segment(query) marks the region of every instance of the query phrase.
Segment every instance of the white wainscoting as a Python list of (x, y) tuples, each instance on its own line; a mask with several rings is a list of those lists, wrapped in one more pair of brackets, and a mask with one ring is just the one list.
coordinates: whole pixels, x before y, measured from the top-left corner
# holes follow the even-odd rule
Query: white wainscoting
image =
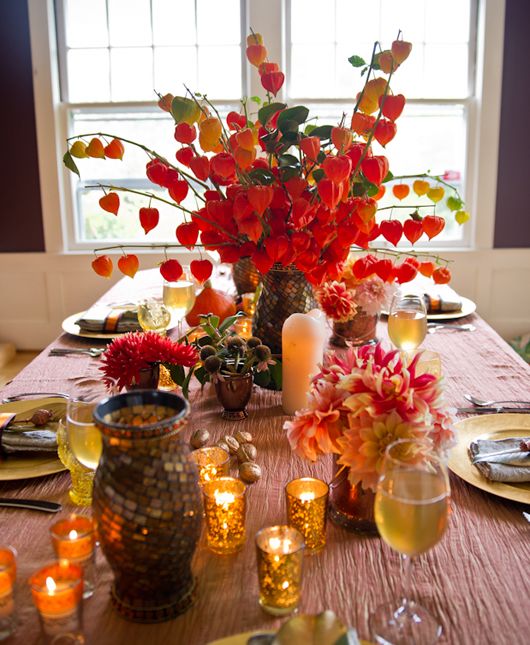
[[(2, 296), (2, 307), (0, 311), (0, 342), (12, 342), (20, 349), (39, 349), (45, 346), (61, 332), (61, 321), (70, 314), (86, 309), (118, 279), (119, 273), (109, 281), (95, 275), (89, 266), (93, 255), (85, 254), (23, 254), (0, 254), (0, 292)], [(530, 330), (530, 249), (495, 250), (444, 252), (443, 256), (455, 261), (451, 267), (453, 274), (452, 286), (463, 295), (477, 302), (479, 312), (505, 339)], [(158, 260), (155, 256), (142, 256), (142, 267), (155, 267)]]

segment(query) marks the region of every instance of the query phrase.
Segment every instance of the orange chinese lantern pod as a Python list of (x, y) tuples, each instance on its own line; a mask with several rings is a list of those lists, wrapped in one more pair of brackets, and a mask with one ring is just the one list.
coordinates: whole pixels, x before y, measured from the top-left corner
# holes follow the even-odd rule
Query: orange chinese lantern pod
[(248, 151), (252, 151), (257, 143), (257, 133), (249, 128), (245, 128), (235, 134), (235, 140), (238, 146), (236, 146)]
[(88, 155), (86, 151), (87, 147), (87, 144), (80, 140), (76, 140), (72, 145), (69, 151), (72, 156), (78, 158), (88, 158)]
[(340, 127), (333, 127), (331, 131), (331, 138), (332, 142), (336, 149), (340, 152), (345, 152), (351, 147), (352, 143), (353, 135), (352, 131), (346, 128)]
[(199, 130), (204, 139), (213, 142), (217, 143), (222, 133), (222, 125), (220, 121), (215, 117), (209, 117), (202, 121), (199, 125)]
[(309, 136), (304, 138), (300, 142), (299, 147), (303, 152), (310, 160), (314, 162), (316, 161), (321, 148), (321, 142), (319, 137), (313, 136)]
[(261, 83), (265, 90), (271, 92), (275, 97), (283, 85), (285, 80), (285, 77), (283, 73), (279, 71), (263, 73), (260, 77)]
[(263, 36), (259, 33), (252, 32), (252, 33), (247, 36), (246, 41), (247, 46), (256, 45), (263, 45)]
[(399, 94), (397, 95), (391, 95), (381, 96), (379, 100), (379, 104), (382, 110), (382, 114), (387, 118), (394, 121), (400, 116), (404, 108), (406, 100), (403, 94)]
[(209, 279), (211, 275), (213, 270), (213, 266), (211, 262), (206, 259), (201, 260), (195, 260), (191, 261), (190, 266), (190, 270), (192, 274), (197, 280), (201, 285)]
[(413, 189), (415, 193), (419, 196), (426, 195), (430, 188), (430, 186), (429, 182), (422, 180), (415, 180), (413, 183)]
[(94, 158), (105, 158), (105, 152), (104, 147), (101, 141), (97, 138), (93, 138), (86, 147), (85, 151), (88, 156)]
[(365, 87), (364, 92), (360, 98), (358, 106), (359, 110), (364, 113), (370, 115), (379, 110), (379, 98), (384, 95), (387, 85), (387, 81), (381, 77), (369, 80)]
[(210, 161), (210, 166), (213, 173), (224, 179), (227, 179), (235, 175), (236, 165), (234, 158), (231, 154), (223, 152), (212, 157)]
[(274, 72), (278, 72), (279, 70), (279, 66), (277, 63), (265, 62), (259, 66), (258, 71), (260, 75), (260, 76), (267, 73)]
[(352, 162), (350, 158), (346, 156), (334, 156), (328, 155), (321, 166), (327, 177), (337, 184), (341, 183), (345, 180), (349, 178), (352, 170)]
[(152, 230), (158, 225), (159, 221), (159, 213), (158, 209), (154, 208), (142, 207), (139, 211), (139, 216), (140, 224), (146, 234)]
[(445, 220), (441, 217), (434, 215), (428, 215), (423, 218), (422, 222), (422, 226), (423, 230), (427, 235), (429, 239), (431, 239), (439, 234), (444, 229), (445, 225)]
[(378, 192), (374, 195), (374, 199), (377, 201), (378, 201), (385, 195), (386, 191), (386, 187), (383, 185), (381, 185), (378, 190)]
[(362, 136), (366, 136), (370, 131), (374, 125), (375, 121), (375, 117), (367, 115), (361, 112), (357, 112), (353, 114), (351, 121), (351, 127), (352, 131)]
[(410, 187), (406, 184), (399, 184), (393, 186), (392, 191), (395, 197), (400, 200), (400, 201), (404, 199), (409, 195), (410, 191)]
[(120, 199), (117, 193), (110, 192), (99, 199), (99, 203), (102, 209), (117, 216), (120, 205)]
[(395, 136), (397, 131), (397, 127), (393, 121), (387, 119), (381, 118), (377, 124), (375, 128), (374, 135), (375, 139), (383, 146), (390, 142)]
[(183, 269), (180, 263), (175, 259), (170, 259), (161, 263), (160, 268), (160, 272), (163, 278), (168, 282), (174, 282), (178, 281), (183, 274)]
[(395, 62), (399, 65), (405, 61), (408, 57), (412, 49), (412, 43), (406, 41), (400, 40), (394, 40), (391, 46), (391, 53), (393, 58)]
[(101, 255), (96, 258), (92, 261), (91, 265), (95, 273), (103, 277), (108, 278), (111, 276), (113, 269), (113, 263), (110, 257), (106, 255)]
[(342, 184), (338, 184), (329, 179), (324, 178), (320, 180), (317, 186), (318, 192), (323, 203), (331, 209), (335, 208), (341, 199), (343, 190)]
[(427, 196), (432, 202), (437, 203), (444, 197), (445, 191), (443, 187), (439, 186), (435, 187), (433, 187), (428, 190), (427, 195)]
[(451, 273), (449, 269), (445, 267), (440, 267), (433, 271), (432, 278), (436, 284), (447, 284), (451, 279)]
[(177, 160), (178, 161), (185, 166), (189, 166), (189, 164), (194, 155), (194, 152), (192, 148), (188, 146), (178, 149), (175, 155)]
[(372, 157), (366, 157), (361, 163), (361, 168), (362, 172), (368, 181), (378, 186), (382, 183), (388, 173), (388, 160), (383, 156), (374, 156)]
[(373, 198), (368, 197), (366, 198), (358, 198), (358, 201), (356, 203), (356, 212), (360, 218), (362, 222), (366, 224), (370, 223), (375, 218), (375, 214), (377, 210), (377, 204)]
[(133, 279), (139, 267), (139, 261), (137, 256), (133, 254), (125, 254), (119, 258), (118, 263), (118, 267), (121, 272), (125, 275)]
[(182, 122), (176, 125), (174, 135), (175, 140), (181, 143), (186, 144), (191, 144), (196, 138), (197, 134), (195, 126), (192, 123), (191, 125), (185, 122)]
[(235, 161), (238, 167), (244, 170), (251, 166), (256, 157), (256, 149), (254, 148), (251, 150), (246, 150), (242, 148), (237, 148), (234, 153)]
[(186, 181), (182, 180), (177, 180), (170, 185), (168, 189), (169, 194), (173, 200), (179, 204), (185, 199), (188, 193), (188, 185)]
[(379, 225), (381, 234), (384, 238), (395, 246), (397, 245), (401, 238), (403, 233), (403, 226), (401, 222), (397, 220), (384, 220)]
[(385, 74), (389, 74), (398, 67), (390, 50), (384, 50), (379, 54), (377, 58), (377, 62), (380, 68)]
[(115, 138), (104, 148), (105, 156), (108, 158), (113, 159), (117, 159), (121, 160), (124, 155), (124, 147), (122, 143), (119, 139)]
[(198, 238), (199, 232), (199, 228), (196, 222), (185, 222), (179, 225), (176, 229), (176, 237), (181, 244), (189, 249), (191, 249), (196, 243)]
[(423, 233), (423, 229), (421, 220), (407, 219), (404, 223), (403, 227), (405, 238), (413, 245), (421, 237)]
[(247, 59), (253, 66), (257, 67), (264, 62), (267, 57), (268, 53), (266, 47), (261, 44), (251, 44), (246, 49), (246, 53)]
[(427, 261), (425, 262), (420, 262), (418, 267), (418, 271), (423, 275), (426, 277), (431, 277), (435, 269), (435, 266), (433, 262)]
[(210, 169), (210, 163), (208, 157), (204, 156), (196, 156), (191, 159), (189, 163), (189, 167), (198, 179), (203, 181), (207, 179), (209, 175)]
[(273, 195), (273, 189), (269, 186), (251, 186), (249, 189), (247, 194), (249, 203), (256, 212), (257, 212), (261, 217), (272, 201)]

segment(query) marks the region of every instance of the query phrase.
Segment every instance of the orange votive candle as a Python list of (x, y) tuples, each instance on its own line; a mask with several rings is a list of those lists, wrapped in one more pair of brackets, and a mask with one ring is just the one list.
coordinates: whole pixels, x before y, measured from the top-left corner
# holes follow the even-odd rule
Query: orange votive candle
[(29, 580), (34, 604), (42, 616), (59, 618), (74, 613), (82, 599), (83, 589), (83, 571), (81, 567), (66, 560), (62, 560), (46, 566), (31, 576)]
[(85, 516), (72, 514), (68, 518), (62, 519), (52, 525), (50, 531), (53, 545), (56, 555), (60, 559), (65, 559), (74, 562), (82, 562), (89, 559), (93, 553), (95, 545), (95, 536), (94, 523), (92, 519)]

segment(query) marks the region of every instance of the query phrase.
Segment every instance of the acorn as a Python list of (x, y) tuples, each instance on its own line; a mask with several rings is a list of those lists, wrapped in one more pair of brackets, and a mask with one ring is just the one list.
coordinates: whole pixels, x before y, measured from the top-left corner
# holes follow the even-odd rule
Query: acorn
[(224, 441), (227, 445), (229, 448), (230, 453), (235, 455), (237, 452), (239, 448), (239, 442), (232, 436), (228, 435), (224, 437)]
[(208, 443), (210, 436), (208, 430), (204, 429), (199, 429), (194, 432), (191, 437), (190, 442), (191, 446), (196, 449), (202, 448)]
[(247, 443), (251, 443), (253, 438), (252, 437), (251, 433), (242, 430), (238, 430), (234, 435), (234, 437), (240, 444)]
[(227, 454), (230, 454), (230, 449), (228, 445), (224, 440), (219, 440), (216, 445), (220, 448), (224, 450)]
[(239, 462), (243, 463), (244, 462), (251, 462), (255, 461), (257, 454), (257, 450), (255, 446), (251, 443), (244, 443), (240, 445), (240, 446), (237, 452), (237, 457)]

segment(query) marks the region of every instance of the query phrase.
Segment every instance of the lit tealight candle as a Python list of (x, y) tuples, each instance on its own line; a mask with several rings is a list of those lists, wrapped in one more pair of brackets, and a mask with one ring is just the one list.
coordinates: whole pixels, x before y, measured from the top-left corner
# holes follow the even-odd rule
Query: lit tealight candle
[(292, 613), (298, 606), (301, 592), (302, 568), (304, 541), (302, 534), (293, 527), (285, 526), (275, 526), (262, 529), (256, 535), (257, 559), (259, 587), (259, 602), (263, 609), (271, 614), (280, 616)]
[(291, 415), (306, 405), (312, 377), (318, 372), (318, 365), (322, 363), (325, 343), (325, 325), (322, 311), (313, 310), (307, 314), (296, 313), (291, 315), (285, 322), (282, 329), (282, 404), (284, 412)]
[(4, 547), (0, 547), (0, 640), (3, 640), (14, 632), (16, 624), (16, 620), (14, 596), (14, 588), (16, 577), (16, 551), (11, 547), (8, 546)]
[(320, 479), (306, 477), (291, 481), (285, 486), (288, 520), (289, 524), (297, 529), (303, 536), (308, 553), (316, 553), (324, 547), (326, 542), (326, 528), (327, 504), (329, 489), (328, 485)]
[(197, 464), (199, 471), (199, 481), (201, 485), (220, 478), (229, 475), (230, 454), (220, 447), (215, 446), (213, 447), (206, 447), (195, 450), (190, 453), (190, 459)]
[(75, 637), (82, 638), (82, 607), (83, 585), (83, 571), (81, 567), (65, 560), (48, 565), (31, 576), (29, 580), (34, 604), (38, 610), (43, 631), (49, 642), (59, 642), (62, 636), (68, 636), (73, 643)]
[(57, 558), (66, 560), (82, 567), (84, 580), (84, 598), (88, 598), (93, 594), (95, 586), (95, 527), (92, 519), (85, 516), (72, 514), (68, 518), (60, 520), (52, 525), (50, 529), (53, 547)]
[(214, 553), (225, 554), (237, 552), (243, 547), (246, 535), (245, 528), (245, 495), (246, 487), (240, 480), (230, 477), (223, 477), (207, 482), (203, 486), (205, 515), (206, 519), (208, 546)]

